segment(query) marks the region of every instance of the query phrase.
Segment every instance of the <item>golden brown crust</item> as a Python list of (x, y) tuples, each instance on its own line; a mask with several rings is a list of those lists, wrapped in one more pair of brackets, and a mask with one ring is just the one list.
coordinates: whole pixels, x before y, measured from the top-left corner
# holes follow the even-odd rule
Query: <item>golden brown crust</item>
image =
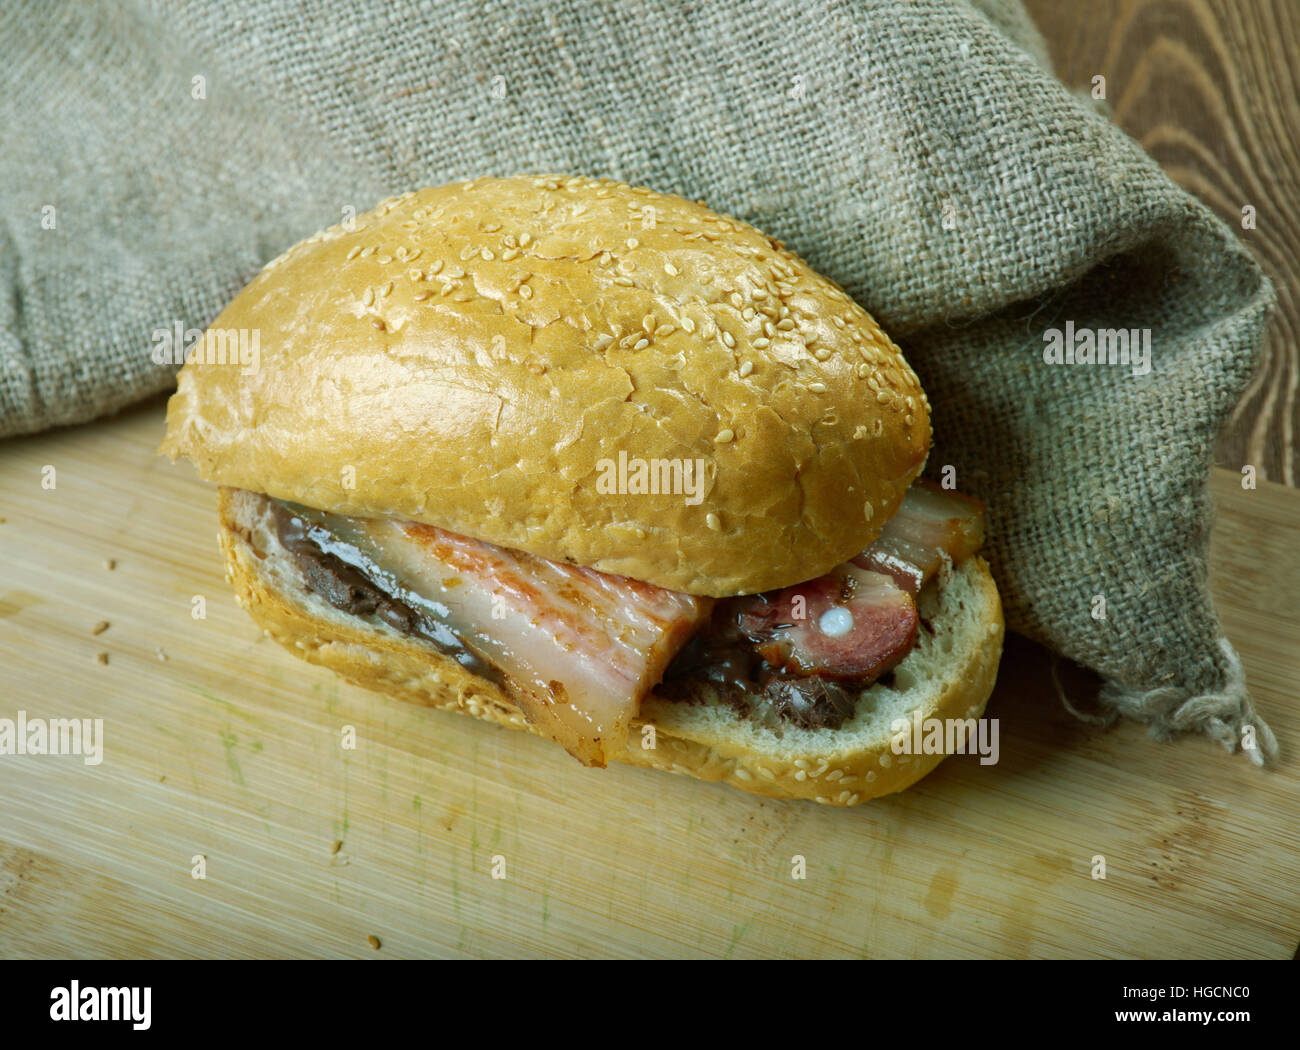
[[(303, 242), (269, 265), (218, 317), (212, 328), (259, 333), (258, 369), (190, 361), (169, 406), (164, 453), (190, 457), (206, 479), (350, 515), (390, 516), (423, 521), (491, 542), (697, 594), (724, 595), (770, 589), (817, 576), (867, 546), (896, 508), (929, 449), (929, 407), (915, 374), (868, 314), (796, 256), (751, 227), (683, 199), (604, 180), (524, 177), (462, 183), (403, 195), (358, 218), (352, 231), (337, 226)], [(632, 459), (704, 463), (710, 487), (696, 506), (680, 492), (660, 495), (599, 491), (620, 451)]]
[[(357, 685), (430, 707), (457, 710), (497, 724), (535, 732), (501, 689), (420, 644), (341, 616), (322, 619), (269, 579), (248, 529), (239, 524), (235, 502), (246, 495), (223, 487), (219, 494), (220, 538), (238, 600), (270, 636), (302, 659), (327, 667)], [(728, 783), (752, 793), (775, 798), (805, 798), (832, 805), (852, 805), (906, 788), (933, 769), (943, 755), (896, 756), (890, 752), (887, 719), (865, 747), (861, 735), (822, 736), (762, 751), (731, 735), (706, 726), (673, 730), (683, 712), (679, 705), (651, 698), (631, 728), (627, 752), (609, 756), (615, 761)], [(934, 697), (922, 705), (923, 718), (979, 718), (993, 688), (1002, 646), (1003, 623), (997, 590), (982, 559), (971, 559), (970, 624), (963, 641), (937, 668)], [(655, 725), (654, 749), (642, 747), (647, 720)]]

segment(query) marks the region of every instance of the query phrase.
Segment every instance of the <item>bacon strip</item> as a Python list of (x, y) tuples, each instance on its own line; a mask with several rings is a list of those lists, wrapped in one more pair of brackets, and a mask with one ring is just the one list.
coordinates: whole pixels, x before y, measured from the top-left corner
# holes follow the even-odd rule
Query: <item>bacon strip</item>
[(407, 598), (421, 602), (452, 629), (461, 641), (498, 668), (511, 682), (513, 697), (530, 721), (586, 765), (602, 766), (626, 745), (629, 726), (644, 696), (659, 682), (672, 657), (708, 617), (714, 601), (666, 590), (641, 582), (494, 546), (428, 525), (309, 512), (339, 541), (351, 547)]
[(983, 502), (918, 479), (907, 490), (899, 510), (885, 525), (876, 541), (852, 561), (860, 567), (892, 576), (899, 585), (913, 595), (936, 573), (946, 556), (956, 563), (976, 552), (984, 542)]

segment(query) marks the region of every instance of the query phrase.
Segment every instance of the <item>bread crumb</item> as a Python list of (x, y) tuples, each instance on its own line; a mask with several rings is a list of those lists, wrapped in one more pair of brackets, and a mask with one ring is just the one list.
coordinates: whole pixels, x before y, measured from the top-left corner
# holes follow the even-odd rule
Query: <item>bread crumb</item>
[(105, 560), (104, 565), (106, 569), (110, 571), (115, 570), (117, 564), (115, 559), (110, 558)]
[(99, 652), (96, 656), (96, 661), (102, 665), (107, 665), (109, 662), (109, 657), (107, 652)]
[(98, 636), (108, 629), (111, 624), (107, 621), (98, 621), (92, 629), (92, 635)]
[(381, 948), (381, 943), (378, 937), (372, 934), (367, 937), (367, 944), (373, 949), (377, 950)]
[(157, 658), (161, 661), (168, 661), (168, 656), (160, 646), (156, 650)]
[(331, 855), (337, 855), (343, 844), (341, 840), (335, 840), (330, 848)]

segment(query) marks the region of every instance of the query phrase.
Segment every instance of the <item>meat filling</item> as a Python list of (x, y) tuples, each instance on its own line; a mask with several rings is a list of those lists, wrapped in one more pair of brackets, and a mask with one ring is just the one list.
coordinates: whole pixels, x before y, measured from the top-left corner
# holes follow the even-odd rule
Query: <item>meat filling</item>
[[(693, 617), (690, 639), (658, 668), (662, 676), (655, 695), (674, 701), (696, 703), (715, 697), (743, 717), (783, 722), (802, 729), (837, 729), (853, 716), (860, 692), (886, 675), (914, 647), (920, 625), (914, 598), (945, 564), (969, 556), (983, 540), (982, 504), (918, 481), (876, 543), (826, 576), (777, 592), (718, 601), (709, 619), (706, 604)], [(279, 539), (299, 565), (309, 589), (340, 611), (375, 620), (425, 641), (472, 672), (508, 689), (510, 678), (483, 649), (464, 638), (455, 615), (440, 616), (438, 603), (405, 600), (401, 583), (362, 557), (345, 559), (349, 546), (328, 528), (273, 500), (270, 504)], [(652, 592), (648, 586), (575, 569), (585, 575)], [(670, 600), (692, 601), (673, 592), (657, 592)]]

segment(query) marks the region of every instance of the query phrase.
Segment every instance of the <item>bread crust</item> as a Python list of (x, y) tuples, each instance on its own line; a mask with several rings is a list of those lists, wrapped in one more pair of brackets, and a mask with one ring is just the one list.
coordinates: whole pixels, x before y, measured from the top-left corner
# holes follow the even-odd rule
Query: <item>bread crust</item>
[[(280, 580), (267, 571), (275, 541), (249, 528), (248, 502), (261, 497), (223, 487), (219, 491), (220, 540), (237, 598), (268, 635), (299, 657), (332, 670), (357, 685), (424, 706), (460, 712), (495, 724), (537, 733), (501, 689), (416, 640), (378, 629), (334, 610), (312, 612), (284, 575), (298, 570), (280, 565)], [(786, 739), (762, 743), (763, 734), (729, 732), (703, 722), (689, 705), (650, 697), (633, 723), (626, 752), (610, 755), (611, 760), (727, 783), (755, 794), (776, 798), (804, 798), (831, 805), (852, 805), (908, 787), (936, 767), (944, 755), (894, 755), (887, 714), (865, 731), (826, 730), (790, 733)], [(980, 718), (995, 683), (1004, 630), (1000, 601), (987, 565), (976, 556), (962, 566), (963, 622), (949, 614), (934, 627), (948, 633), (933, 653), (916, 650), (894, 671), (896, 676), (908, 673), (909, 662), (926, 679), (917, 692), (922, 718)], [(654, 724), (654, 748), (643, 747), (645, 725)]]
[[(181, 370), (162, 452), (192, 459), (204, 479), (345, 514), (422, 521), (491, 542), (696, 594), (722, 596), (773, 589), (820, 575), (867, 546), (896, 509), (929, 450), (929, 406), (915, 373), (868, 313), (776, 240), (700, 204), (607, 180), (549, 177), (478, 180), (396, 196), (345, 228), (328, 228), (274, 260), (213, 322), (212, 331), (257, 333), (257, 367), (193, 359)], [(656, 494), (636, 492), (636, 460), (659, 468), (645, 471), (680, 491)], [(706, 489), (693, 504), (679, 468), (703, 463)], [(628, 473), (619, 478), (619, 453), (627, 455)]]

